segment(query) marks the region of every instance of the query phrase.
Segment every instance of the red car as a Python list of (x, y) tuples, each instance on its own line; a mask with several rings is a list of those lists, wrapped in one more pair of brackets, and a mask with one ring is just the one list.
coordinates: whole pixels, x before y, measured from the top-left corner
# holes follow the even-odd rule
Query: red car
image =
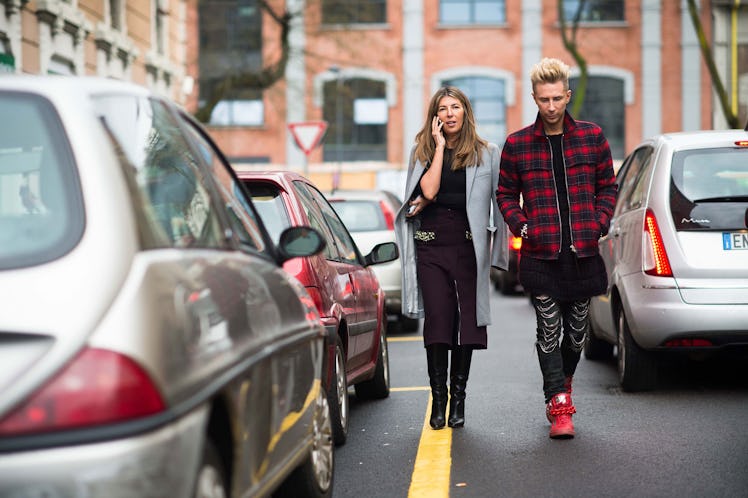
[(323, 194), (305, 177), (291, 171), (240, 171), (236, 172), (252, 199), (253, 203), (275, 243), (283, 230), (292, 226), (310, 226), (318, 230), (326, 240), (326, 248), (317, 255), (289, 260), (284, 265), (284, 269), (303, 284), (313, 299), (328, 333), (328, 352), (336, 360), (331, 362), (327, 389), (333, 425), (333, 433), (336, 444), (342, 444), (347, 438), (349, 409), (348, 386), (354, 386), (357, 397), (367, 399), (386, 398), (389, 394), (389, 368), (386, 331), (385, 295), (371, 265), (392, 261), (398, 258), (397, 246), (393, 242), (376, 245), (368, 255), (362, 256), (351, 235)]

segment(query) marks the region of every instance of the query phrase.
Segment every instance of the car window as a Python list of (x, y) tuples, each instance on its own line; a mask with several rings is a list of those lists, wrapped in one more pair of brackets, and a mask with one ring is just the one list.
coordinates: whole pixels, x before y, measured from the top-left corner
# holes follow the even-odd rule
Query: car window
[(748, 148), (712, 148), (676, 152), (674, 155), (671, 170), (670, 204), (674, 222), (678, 230), (705, 229), (736, 230), (745, 228), (745, 218), (748, 207)]
[(313, 187), (307, 184), (299, 184), (299, 186), (304, 188), (308, 192), (308, 197), (312, 199), (320, 211), (328, 228), (334, 239), (339, 254), (338, 259), (342, 261), (359, 265), (358, 252), (356, 245), (345, 226), (323, 194)]
[(252, 208), (240, 183), (230, 169), (224, 162), (221, 155), (216, 149), (215, 145), (206, 137), (190, 122), (186, 122), (186, 126), (190, 135), (195, 141), (217, 184), (218, 190), (228, 214), (232, 229), (243, 245), (261, 251), (265, 251), (265, 244), (262, 233), (262, 229), (255, 212)]
[(325, 221), (319, 207), (315, 201), (312, 193), (305, 182), (300, 181), (293, 181), (292, 185), (303, 208), (311, 226), (316, 229), (322, 234), (326, 241), (325, 247), (322, 253), (327, 261), (340, 261), (343, 259), (339, 254), (336, 239)]
[(211, 199), (210, 184), (199, 165), (201, 161), (194, 154), (174, 114), (159, 100), (141, 97), (109, 95), (95, 98), (96, 109), (124, 157), (123, 172), (131, 178), (130, 184), (136, 189), (140, 213), (147, 227), (141, 227), (141, 233), (155, 232), (143, 238), (147, 247), (221, 247), (225, 246), (222, 225)]
[(646, 195), (649, 175), (643, 173), (648, 170), (647, 165), (651, 159), (653, 150), (649, 145), (635, 150), (622, 167), (617, 178), (617, 182), (619, 187), (616, 207), (615, 212), (616, 215), (641, 207)]
[(387, 224), (378, 201), (332, 199), (331, 203), (347, 228), (352, 232), (357, 232), (387, 230)]
[(289, 215), (283, 201), (281, 188), (277, 185), (266, 182), (253, 180), (243, 180), (244, 187), (251, 193), (253, 205), (258, 212), (273, 242), (278, 243), (281, 233), (287, 228), (291, 226)]
[(2, 93), (0, 97), (0, 122), (0, 270), (40, 264), (58, 258), (73, 248), (82, 235), (85, 221), (81, 193), (72, 155), (61, 123), (51, 104), (42, 98), (21, 93)]

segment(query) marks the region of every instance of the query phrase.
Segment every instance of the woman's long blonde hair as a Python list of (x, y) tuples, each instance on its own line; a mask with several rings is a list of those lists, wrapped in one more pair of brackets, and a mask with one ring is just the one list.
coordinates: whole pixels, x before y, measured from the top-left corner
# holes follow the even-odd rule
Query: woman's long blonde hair
[(433, 117), (437, 115), (438, 107), (441, 99), (447, 95), (458, 100), (464, 109), (463, 124), (458, 136), (457, 142), (454, 149), (454, 156), (451, 169), (454, 171), (465, 168), (470, 165), (479, 164), (482, 151), (487, 145), (487, 141), (481, 138), (477, 134), (474, 114), (469, 100), (465, 94), (456, 87), (448, 86), (443, 86), (434, 94), (429, 104), (426, 121), (423, 127), (416, 136), (416, 144), (415, 157), (427, 166), (431, 161), (435, 152), (435, 141), (431, 133)]

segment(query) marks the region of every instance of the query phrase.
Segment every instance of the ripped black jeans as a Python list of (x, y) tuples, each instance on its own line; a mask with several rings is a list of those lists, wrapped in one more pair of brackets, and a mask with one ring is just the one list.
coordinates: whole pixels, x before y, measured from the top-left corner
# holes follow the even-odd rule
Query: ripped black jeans
[(552, 396), (565, 391), (565, 378), (573, 375), (579, 362), (589, 326), (589, 307), (590, 299), (567, 301), (561, 300), (545, 295), (532, 295), (531, 300), (536, 312), (537, 326), (536, 345), (543, 381), (543, 388), (546, 404)]

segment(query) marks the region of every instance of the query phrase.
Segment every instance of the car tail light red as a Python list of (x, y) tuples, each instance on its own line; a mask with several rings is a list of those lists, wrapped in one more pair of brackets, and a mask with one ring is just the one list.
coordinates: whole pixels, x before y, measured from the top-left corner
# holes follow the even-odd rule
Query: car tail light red
[(511, 236), (509, 239), (509, 248), (510, 250), (519, 251), (521, 248), (522, 243), (522, 239), (521, 237)]
[(384, 201), (380, 201), (380, 206), (382, 210), (385, 219), (386, 225), (388, 230), (394, 230), (394, 222), (395, 214), (390, 208)]
[(694, 338), (686, 338), (682, 339), (677, 339), (666, 341), (665, 344), (666, 347), (709, 347), (713, 346), (712, 342), (706, 339)]
[(104, 349), (86, 348), (67, 366), (28, 400), (0, 422), (0, 436), (5, 436), (49, 432), (87, 427), (124, 421), (159, 413), (165, 409), (164, 401), (147, 373), (133, 360), (121, 354)]
[(656, 218), (651, 210), (647, 210), (645, 216), (644, 228), (645, 240), (644, 250), (645, 249), (643, 266), (646, 274), (658, 276), (672, 277), (673, 276), (667, 253)]

